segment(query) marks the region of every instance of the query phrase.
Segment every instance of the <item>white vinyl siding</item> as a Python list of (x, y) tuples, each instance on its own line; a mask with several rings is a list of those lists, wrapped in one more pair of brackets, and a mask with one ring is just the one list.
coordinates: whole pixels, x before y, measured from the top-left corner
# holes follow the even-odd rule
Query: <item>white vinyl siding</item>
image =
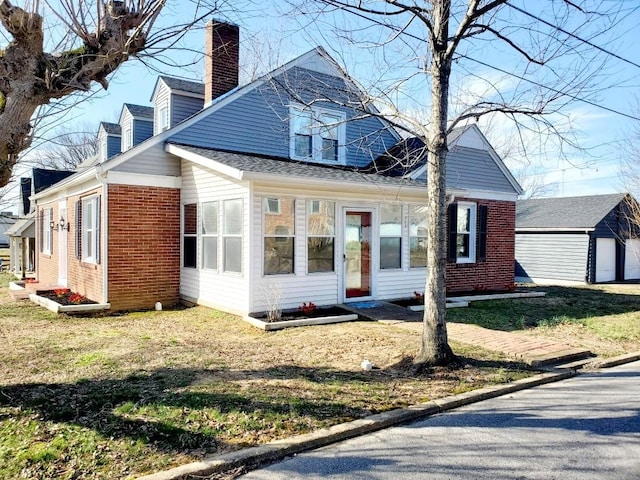
[[(200, 269), (182, 268), (180, 280), (180, 295), (184, 298), (199, 304), (240, 314), (248, 313), (249, 297), (249, 280), (248, 275), (222, 272), (222, 247), (221, 240), (218, 244), (218, 270), (204, 268)], [(248, 250), (249, 214), (248, 203), (249, 188), (248, 184), (219, 176), (204, 168), (187, 161), (183, 161), (182, 170), (183, 185), (181, 191), (182, 203), (197, 203), (201, 206), (205, 202), (218, 202), (220, 216), (222, 212), (222, 201), (230, 199), (242, 199), (242, 222), (241, 248), (245, 253), (241, 259), (243, 272), (248, 270), (250, 262), (246, 254)], [(202, 258), (202, 241), (198, 247), (198, 258)], [(221, 236), (222, 229), (220, 218), (219, 223), (219, 233)]]

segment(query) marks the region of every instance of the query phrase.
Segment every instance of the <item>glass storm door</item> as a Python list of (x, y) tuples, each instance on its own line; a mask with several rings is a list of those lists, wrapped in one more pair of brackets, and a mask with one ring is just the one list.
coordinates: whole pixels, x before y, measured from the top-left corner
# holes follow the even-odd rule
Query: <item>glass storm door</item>
[[(58, 285), (62, 287), (67, 287), (67, 253), (68, 231), (65, 229), (61, 228), (57, 231), (58, 235), (58, 254), (59, 258), (58, 273)], [(59, 228), (61, 220), (67, 221), (67, 215), (66, 202), (60, 202), (59, 207), (59, 211), (60, 215), (59, 219), (54, 219)]]
[(345, 253), (344, 257), (345, 261), (345, 298), (350, 298), (367, 297), (371, 295), (371, 260), (370, 255), (371, 233), (371, 212), (349, 211), (345, 211)]

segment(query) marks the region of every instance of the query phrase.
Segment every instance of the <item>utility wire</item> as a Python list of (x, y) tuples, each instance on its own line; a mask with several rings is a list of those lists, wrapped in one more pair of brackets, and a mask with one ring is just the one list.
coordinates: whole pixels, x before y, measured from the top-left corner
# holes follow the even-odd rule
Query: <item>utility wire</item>
[[(531, 84), (568, 97), (574, 100), (588, 104), (595, 107), (633, 120), (640, 121), (640, 117), (601, 105), (576, 95), (571, 95), (565, 92), (552, 88), (548, 86), (489, 64), (475, 59), (465, 55), (460, 55), (460, 57), (465, 58), (471, 61), (513, 77), (514, 77)], [(368, 21), (406, 36), (422, 42), (427, 42), (424, 38), (414, 35), (399, 27), (381, 22), (356, 11), (350, 11), (349, 13)], [(640, 68), (640, 66), (618, 55), (608, 51), (580, 37), (570, 34), (580, 41), (617, 58)], [(538, 20), (554, 28), (559, 28), (541, 19)], [(513, 7), (509, 3), (508, 6)]]
[(635, 67), (640, 68), (640, 64), (634, 62), (595, 44), (590, 41), (580, 37), (535, 15), (528, 12), (506, 1), (506, 5), (519, 12), (548, 26), (554, 29), (580, 41), (604, 53)]

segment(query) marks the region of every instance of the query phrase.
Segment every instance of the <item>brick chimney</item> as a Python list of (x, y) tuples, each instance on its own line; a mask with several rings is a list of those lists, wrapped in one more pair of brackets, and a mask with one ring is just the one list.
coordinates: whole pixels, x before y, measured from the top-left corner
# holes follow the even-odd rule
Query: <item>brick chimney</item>
[(206, 24), (205, 59), (205, 94), (204, 105), (207, 106), (214, 99), (237, 87), (239, 70), (239, 27), (214, 20)]

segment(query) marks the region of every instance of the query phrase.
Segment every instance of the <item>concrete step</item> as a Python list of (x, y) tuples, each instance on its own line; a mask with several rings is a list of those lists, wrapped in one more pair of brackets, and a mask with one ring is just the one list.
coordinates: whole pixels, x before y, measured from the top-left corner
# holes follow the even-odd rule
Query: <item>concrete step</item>
[(566, 350), (558, 351), (532, 358), (527, 361), (533, 368), (547, 367), (551, 366), (558, 367), (561, 365), (566, 365), (574, 362), (592, 358), (594, 355), (589, 350), (578, 348), (571, 348)]

